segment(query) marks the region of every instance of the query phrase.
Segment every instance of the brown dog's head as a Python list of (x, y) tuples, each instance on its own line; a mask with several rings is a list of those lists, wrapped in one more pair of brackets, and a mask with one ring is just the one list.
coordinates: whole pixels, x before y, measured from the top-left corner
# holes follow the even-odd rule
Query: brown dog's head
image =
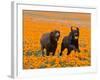
[(57, 42), (60, 36), (60, 31), (56, 30), (55, 30), (50, 33), (50, 37), (51, 41)]

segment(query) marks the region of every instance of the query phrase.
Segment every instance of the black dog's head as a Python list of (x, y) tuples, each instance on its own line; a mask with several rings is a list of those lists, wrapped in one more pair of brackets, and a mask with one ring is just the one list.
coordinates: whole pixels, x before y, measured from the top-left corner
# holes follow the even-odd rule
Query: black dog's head
[(51, 41), (57, 42), (60, 36), (60, 31), (56, 30), (55, 30), (50, 33), (50, 37)]
[(79, 38), (79, 28), (77, 27), (71, 27), (71, 30), (72, 38), (76, 40)]

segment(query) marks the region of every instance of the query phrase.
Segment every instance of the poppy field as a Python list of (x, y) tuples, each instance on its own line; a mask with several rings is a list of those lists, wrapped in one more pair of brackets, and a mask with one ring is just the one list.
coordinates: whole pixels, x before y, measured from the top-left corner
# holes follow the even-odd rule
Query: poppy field
[[(50, 68), (56, 68), (79, 67), (91, 66), (91, 17), (89, 13), (84, 13), (66, 12), (42, 11), (38, 11), (24, 10), (23, 13), (23, 69), (33, 69)], [(54, 57), (51, 52), (49, 56), (42, 56), (40, 41), (41, 36), (45, 33), (51, 32), (52, 30), (56, 30), (60, 31), (60, 37), (57, 43), (57, 46), (56, 51)], [(61, 47), (62, 40), (64, 36), (68, 36), (68, 35), (70, 32), (70, 26), (77, 26), (79, 29), (79, 44), (80, 52), (77, 52), (73, 51), (69, 54), (71, 55), (67, 55), (67, 51), (69, 51), (66, 49), (63, 51), (62, 56), (59, 56), (60, 51)], [(46, 54), (46, 49), (45, 52)]]

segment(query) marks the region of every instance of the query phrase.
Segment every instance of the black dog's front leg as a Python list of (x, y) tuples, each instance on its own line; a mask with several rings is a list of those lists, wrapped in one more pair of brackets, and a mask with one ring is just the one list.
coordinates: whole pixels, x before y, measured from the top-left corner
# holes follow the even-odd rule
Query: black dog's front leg
[(56, 47), (52, 52), (54, 53), (52, 55), (54, 56), (56, 51)]
[(49, 52), (48, 49), (46, 53), (47, 55), (48, 56), (49, 56)]
[(52, 55), (54, 56), (55, 55), (55, 51), (54, 50)]
[(76, 51), (80, 52), (79, 45), (78, 41), (76, 45), (75, 48), (76, 46)]
[(80, 49), (78, 47), (77, 51), (80, 52)]
[(69, 45), (68, 50), (67, 56), (68, 55), (70, 54), (72, 50), (76, 50), (76, 49), (74, 45)]
[(72, 49), (70, 48), (69, 47), (67, 55), (69, 55), (71, 53)]

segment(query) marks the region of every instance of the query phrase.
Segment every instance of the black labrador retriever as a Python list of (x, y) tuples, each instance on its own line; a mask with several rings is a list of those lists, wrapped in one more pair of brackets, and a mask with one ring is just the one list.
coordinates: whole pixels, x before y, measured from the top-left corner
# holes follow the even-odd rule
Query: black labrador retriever
[(74, 30), (72, 26), (71, 28), (71, 31), (68, 36), (65, 36), (62, 41), (61, 48), (60, 57), (62, 55), (62, 51), (66, 48), (68, 49), (67, 55), (69, 55), (70, 54), (72, 50), (80, 52), (79, 45), (79, 28), (77, 27), (76, 26)]

